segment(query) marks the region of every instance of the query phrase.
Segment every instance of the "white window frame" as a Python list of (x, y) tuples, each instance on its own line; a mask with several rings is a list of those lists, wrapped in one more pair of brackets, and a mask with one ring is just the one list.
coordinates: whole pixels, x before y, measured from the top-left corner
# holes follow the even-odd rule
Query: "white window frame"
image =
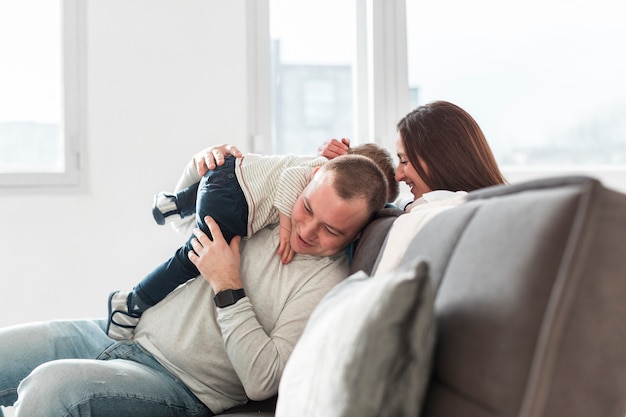
[(405, 0), (357, 0), (357, 46), (356, 81), (359, 88), (355, 88), (356, 99), (357, 135), (367, 141), (374, 141), (394, 153), (396, 136), (396, 123), (410, 111), (407, 53), (406, 8)]
[(83, 185), (84, 158), (82, 150), (84, 143), (86, 124), (86, 52), (86, 2), (79, 0), (62, 0), (62, 64), (63, 84), (62, 88), (63, 98), (63, 124), (62, 129), (64, 140), (65, 157), (64, 172), (52, 173), (38, 172), (0, 173), (0, 193), (49, 191), (54, 189), (77, 190)]
[[(400, 118), (410, 111), (408, 72), (406, 17), (406, 0), (354, 0), (356, 4), (357, 52), (354, 96), (355, 112), (355, 137), (377, 142), (394, 153), (396, 136), (396, 125)], [(269, 0), (250, 0), (246, 3), (248, 8), (249, 112), (250, 148), (257, 152), (272, 153), (271, 132), (270, 61)], [(596, 167), (553, 167), (541, 169), (534, 167), (513, 167), (501, 166), (505, 177), (512, 183), (538, 178), (565, 175), (585, 175), (595, 177), (611, 188), (626, 192), (626, 168)]]
[(270, 21), (269, 0), (247, 0), (246, 4), (247, 34), (248, 100), (248, 130), (250, 134), (246, 148), (255, 153), (264, 154), (272, 154), (271, 119), (272, 121), (271, 102), (271, 61), (269, 19)]

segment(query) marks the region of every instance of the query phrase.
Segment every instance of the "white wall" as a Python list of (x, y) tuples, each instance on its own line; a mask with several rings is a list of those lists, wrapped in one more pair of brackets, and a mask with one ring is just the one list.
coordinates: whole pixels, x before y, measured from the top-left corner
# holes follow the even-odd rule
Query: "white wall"
[(211, 144), (225, 142), (242, 144), (246, 139), (247, 104), (246, 73), (245, 0), (88, 0), (87, 34), (87, 190), (81, 193), (38, 195), (0, 195), (0, 327), (35, 320), (105, 316), (108, 292), (115, 289), (129, 289), (157, 264), (167, 259), (184, 240), (168, 227), (157, 226), (150, 215), (154, 192), (172, 189), (183, 167), (196, 151)]

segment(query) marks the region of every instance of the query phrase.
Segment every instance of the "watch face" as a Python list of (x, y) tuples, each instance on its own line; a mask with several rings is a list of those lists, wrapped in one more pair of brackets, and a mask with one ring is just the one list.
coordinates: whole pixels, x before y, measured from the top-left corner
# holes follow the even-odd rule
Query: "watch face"
[(227, 289), (219, 292), (215, 295), (214, 299), (216, 306), (221, 308), (230, 306), (234, 304), (242, 298), (245, 297), (245, 293), (243, 289), (239, 289), (235, 290), (231, 289)]
[(217, 299), (217, 303), (220, 307), (234, 304), (234, 295), (232, 290), (226, 290), (221, 292), (216, 295)]

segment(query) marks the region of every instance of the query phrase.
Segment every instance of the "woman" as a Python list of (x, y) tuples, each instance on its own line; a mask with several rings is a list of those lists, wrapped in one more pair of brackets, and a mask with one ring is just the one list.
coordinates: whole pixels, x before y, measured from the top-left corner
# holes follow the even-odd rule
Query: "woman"
[[(463, 203), (467, 192), (490, 186), (507, 183), (496, 164), (495, 159), (482, 131), (474, 119), (464, 110), (458, 106), (446, 101), (433, 101), (410, 112), (397, 123), (397, 132), (396, 151), (399, 161), (395, 177), (398, 182), (403, 181), (409, 186), (412, 196), (410, 200), (405, 202), (397, 201), (397, 205), (411, 215), (397, 217), (387, 235), (387, 241), (375, 270), (375, 274), (382, 274), (392, 270), (399, 264), (408, 245), (427, 222), (441, 212)], [(332, 139), (318, 150), (321, 155), (331, 158), (345, 153), (349, 147), (349, 141)]]

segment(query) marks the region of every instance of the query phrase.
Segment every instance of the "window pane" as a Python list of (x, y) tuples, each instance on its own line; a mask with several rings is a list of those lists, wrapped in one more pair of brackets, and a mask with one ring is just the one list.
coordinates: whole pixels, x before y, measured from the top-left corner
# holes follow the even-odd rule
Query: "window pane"
[(64, 142), (62, 135), (61, 14), (61, 5), (59, 1), (43, 0), (20, 0), (0, 2), (0, 173), (23, 172), (62, 172), (64, 168)]
[(502, 166), (605, 166), (612, 167), (626, 166), (626, 84), (622, 81), (626, 70), (626, 54), (622, 53), (626, 30), (620, 5), (617, 0), (553, 0), (549, 2), (534, 0), (516, 3), (485, 0), (472, 1), (452, 0), (433, 2), (407, 0), (407, 22), (409, 57), (409, 80), (415, 105), (441, 99), (454, 102), (469, 111), (482, 127)]
[(273, 149), (278, 153), (310, 154), (324, 141), (334, 137), (351, 137), (353, 130), (352, 68), (355, 54), (355, 2), (351, 0), (321, 0), (313, 2), (300, 0), (270, 0), (270, 34), (272, 42)]

